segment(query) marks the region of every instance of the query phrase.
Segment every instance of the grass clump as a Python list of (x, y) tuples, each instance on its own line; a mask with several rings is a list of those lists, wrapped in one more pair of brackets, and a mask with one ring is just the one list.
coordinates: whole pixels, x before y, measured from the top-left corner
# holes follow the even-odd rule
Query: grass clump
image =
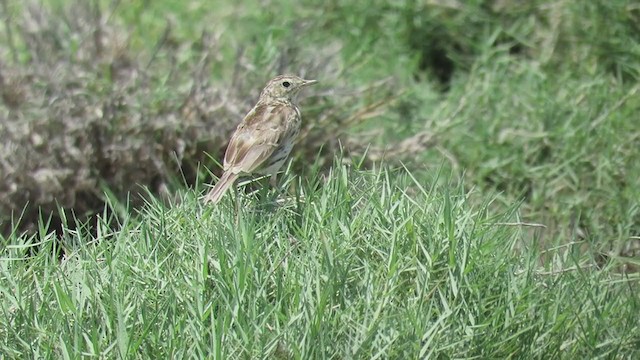
[(487, 210), (491, 199), (470, 201), (480, 195), (465, 189), (460, 181), (431, 179), (419, 180), (404, 170), (363, 171), (335, 164), (324, 185), (304, 179), (291, 187), (296, 195), (274, 206), (268, 193), (225, 199), (218, 207), (202, 208), (191, 191), (182, 194), (181, 203), (168, 208), (155, 201), (149, 202), (138, 217), (121, 220), (122, 230), (114, 233), (105, 218), (95, 236), (79, 228), (64, 233), (64, 259), (60, 263), (50, 255), (54, 240), (49, 236), (27, 260), (22, 257), (33, 244), (21, 237), (3, 238), (1, 307), (4, 317), (2, 353), (18, 357), (56, 358), (76, 355), (137, 358), (189, 356), (227, 358), (261, 357), (276, 358), (414, 358), (434, 356), (477, 357), (537, 357), (630, 356), (638, 350), (637, 277), (623, 277), (607, 270), (597, 271), (585, 255), (552, 250), (554, 265), (539, 266), (537, 247), (525, 244), (518, 228), (504, 224), (517, 220), (515, 210), (494, 216)]

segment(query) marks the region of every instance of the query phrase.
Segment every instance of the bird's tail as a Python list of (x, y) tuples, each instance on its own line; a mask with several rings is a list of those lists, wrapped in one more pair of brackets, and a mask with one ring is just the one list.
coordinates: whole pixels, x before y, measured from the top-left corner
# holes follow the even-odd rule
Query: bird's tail
[(218, 182), (212, 190), (205, 196), (204, 200), (205, 204), (217, 204), (224, 194), (225, 194), (229, 187), (233, 185), (235, 181), (239, 176), (239, 174), (235, 174), (230, 171), (228, 171), (223, 174)]

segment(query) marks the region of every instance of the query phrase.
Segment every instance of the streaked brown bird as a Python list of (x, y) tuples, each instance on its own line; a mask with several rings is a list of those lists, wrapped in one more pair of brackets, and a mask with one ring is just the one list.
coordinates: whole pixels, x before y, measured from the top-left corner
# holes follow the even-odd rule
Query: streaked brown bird
[(269, 81), (261, 93), (258, 102), (237, 127), (229, 142), (224, 159), (224, 172), (217, 184), (204, 198), (204, 202), (216, 204), (240, 176), (256, 174), (271, 175), (270, 184), (275, 187), (277, 173), (288, 158), (300, 130), (301, 122), (301, 115), (297, 103), (297, 96), (304, 87), (317, 83), (317, 80), (305, 80), (299, 77), (291, 75), (280, 75)]

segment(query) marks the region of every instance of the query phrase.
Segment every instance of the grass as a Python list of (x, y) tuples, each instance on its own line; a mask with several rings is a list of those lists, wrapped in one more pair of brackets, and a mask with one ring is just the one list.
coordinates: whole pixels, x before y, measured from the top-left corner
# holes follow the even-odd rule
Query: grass
[[(34, 174), (18, 171), (21, 157), (35, 161), (36, 179), (64, 196), (39, 206), (44, 213), (75, 200), (75, 209), (60, 209), (61, 230), (55, 235), (45, 221), (34, 222), (35, 232), (0, 234), (0, 354), (7, 358), (337, 358), (637, 358), (640, 354), (638, 279), (640, 239), (640, 133), (638, 129), (640, 64), (640, 8), (632, 1), (593, 1), (586, 5), (554, 0), (516, 1), (373, 1), (366, 4), (339, 0), (323, 2), (277, 0), (218, 4), (202, 1), (95, 1), (91, 3), (50, 0), (32, 14), (43, 22), (21, 20), (26, 6), (9, 0), (0, 37), (1, 76), (7, 84), (37, 82), (23, 93), (2, 86), (2, 120), (22, 131), (22, 143), (33, 145), (33, 153), (16, 151), (18, 142), (0, 122), (2, 156), (1, 165), (18, 173), (12, 183), (33, 187)], [(296, 157), (286, 178), (290, 194), (276, 205), (273, 191), (227, 198), (217, 207), (205, 207), (196, 199), (211, 174), (197, 171), (205, 150), (218, 160), (218, 141), (247, 109), (263, 80), (283, 70), (319, 78), (322, 84), (301, 105), (310, 134), (295, 151)], [(109, 174), (107, 203), (102, 214), (86, 222), (82, 216), (96, 200), (93, 174)], [(39, 191), (0, 184), (0, 191), (16, 195), (0, 201), (1, 209), (18, 209)], [(107, 128), (111, 146), (92, 148), (83, 121)], [(104, 17), (104, 54), (91, 56), (97, 5)], [(122, 193), (141, 184), (151, 189), (145, 206), (130, 208)], [(38, 153), (41, 126), (54, 150), (71, 144), (71, 152)], [(158, 181), (176, 194), (172, 201), (156, 199)], [(56, 137), (59, 122), (74, 131), (75, 137)], [(59, 160), (66, 170), (42, 172), (43, 166)], [(88, 155), (104, 148), (104, 167)], [(109, 110), (110, 118), (91, 118), (97, 109)], [(1, 228), (16, 228), (2, 211)], [(60, 76), (50, 83), (46, 74), (53, 70)], [(173, 173), (158, 175), (153, 166)], [(334, 160), (339, 147), (346, 157)]]
[(524, 244), (520, 228), (504, 225), (517, 220), (516, 208), (505, 214), (491, 214), (488, 210), (491, 200), (446, 177), (418, 180), (405, 170), (356, 170), (336, 163), (325, 185), (306, 179), (291, 185), (297, 195), (272, 206), (273, 193), (239, 197), (236, 202), (229, 195), (219, 207), (203, 208), (191, 191), (183, 193), (178, 204), (167, 206), (153, 200), (136, 216), (123, 218), (122, 231), (112, 232), (108, 218), (98, 222), (96, 236), (81, 228), (65, 232), (62, 242), (65, 255), (61, 263), (51, 255), (58, 243), (49, 235), (37, 246), (27, 239), (14, 237), (5, 240), (2, 265), (1, 307), (4, 319), (0, 352), (9, 357), (64, 358), (89, 357), (160, 358), (193, 356), (200, 358), (422, 358), (426, 357), (499, 358), (514, 356), (531, 358), (632, 357), (638, 354), (638, 320), (637, 275), (625, 276), (593, 267), (591, 259), (572, 251), (550, 250), (555, 262), (545, 267), (540, 266), (538, 247)]

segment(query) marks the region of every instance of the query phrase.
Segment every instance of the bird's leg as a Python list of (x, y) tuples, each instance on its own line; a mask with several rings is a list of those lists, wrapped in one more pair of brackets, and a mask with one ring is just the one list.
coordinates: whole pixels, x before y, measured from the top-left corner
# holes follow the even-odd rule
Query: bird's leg
[(274, 172), (271, 176), (269, 181), (272, 188), (274, 188), (276, 192), (276, 198), (280, 197), (281, 198), (285, 199), (287, 195), (286, 193), (286, 189), (284, 189), (278, 186), (277, 179), (277, 173)]
[(234, 186), (233, 188), (235, 207), (235, 222), (236, 228), (239, 228), (240, 207), (240, 195), (238, 191), (238, 188)]

